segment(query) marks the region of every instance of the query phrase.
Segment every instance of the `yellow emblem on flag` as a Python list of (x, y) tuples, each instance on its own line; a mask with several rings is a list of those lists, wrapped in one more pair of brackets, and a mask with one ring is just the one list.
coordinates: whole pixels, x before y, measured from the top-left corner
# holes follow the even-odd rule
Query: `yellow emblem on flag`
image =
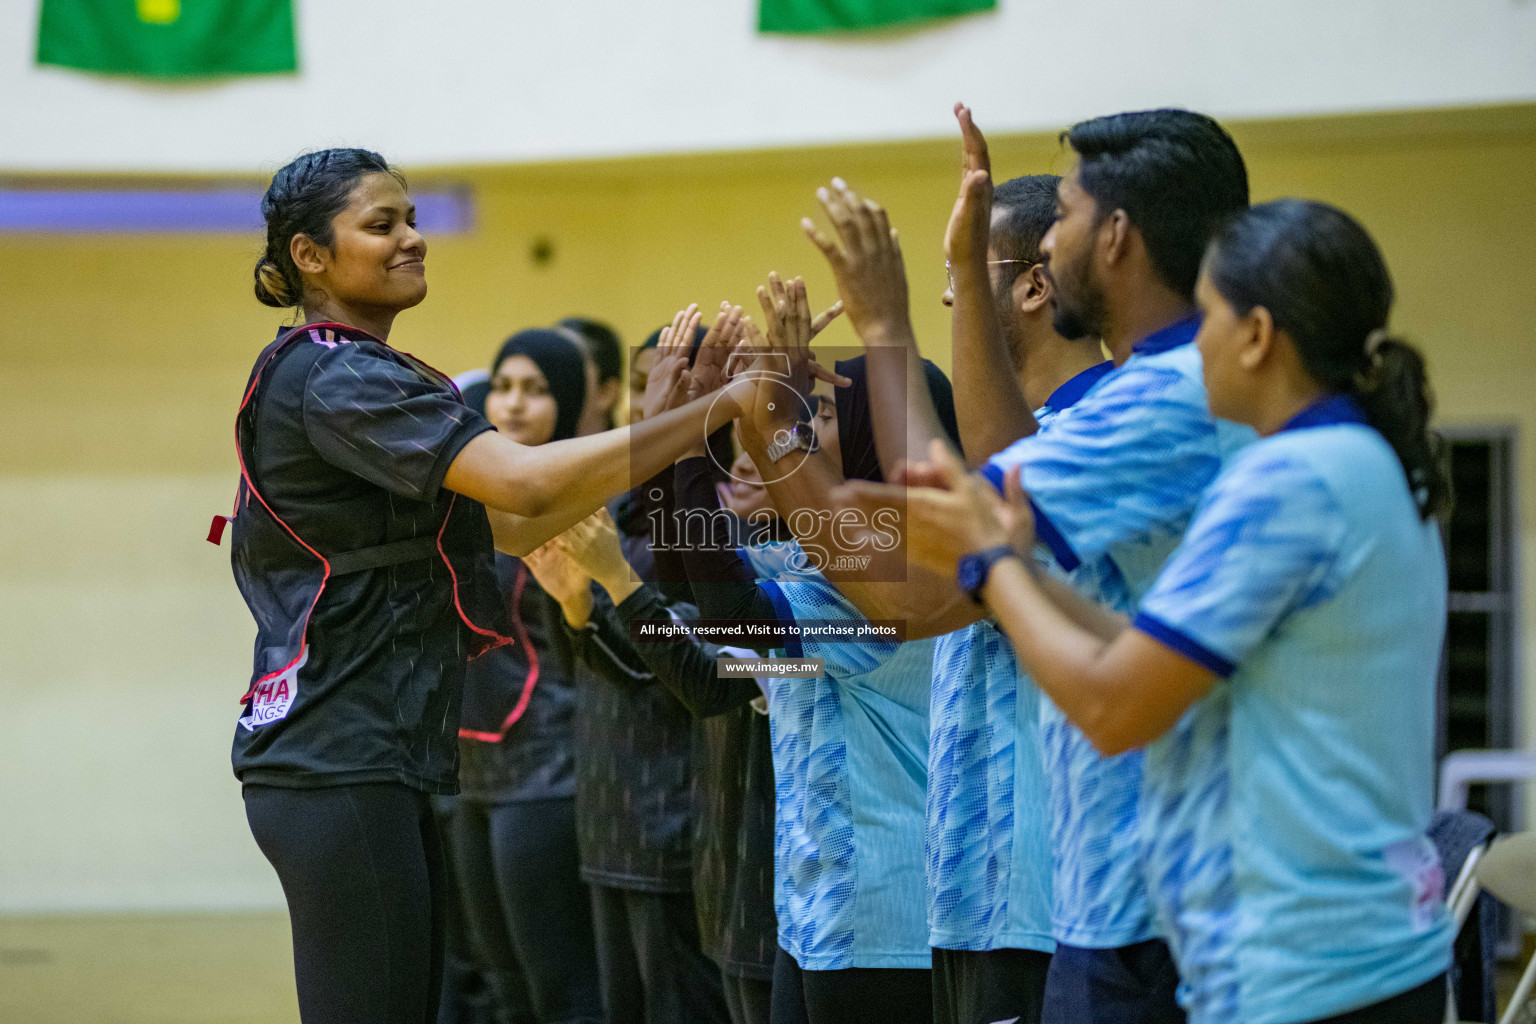
[(176, 21), (180, 15), (180, 0), (136, 0), (138, 18), (145, 23), (154, 24), (170, 24)]

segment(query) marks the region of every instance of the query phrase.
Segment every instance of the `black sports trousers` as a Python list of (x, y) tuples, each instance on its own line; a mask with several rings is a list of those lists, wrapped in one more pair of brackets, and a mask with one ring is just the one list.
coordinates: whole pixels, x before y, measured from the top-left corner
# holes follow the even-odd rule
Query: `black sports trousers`
[(1179, 977), (1168, 947), (1162, 940), (1152, 939), (1124, 947), (1098, 949), (1058, 944), (1048, 969), (1043, 1020), (1048, 1024), (1184, 1024), (1186, 1016), (1175, 1000)]
[(933, 973), (932, 986), (934, 1024), (1041, 1024), (1047, 973), (1052, 954), (1026, 949), (1004, 949), (977, 951), (934, 948), (932, 952)]
[(397, 783), (371, 783), (304, 789), (251, 785), (243, 787), (247, 817), (256, 842), (278, 874), (289, 907), (299, 1008), (303, 1024), (431, 1024), (437, 1016), (442, 969), (447, 898), (445, 866), (435, 817), (427, 794)]
[(803, 970), (788, 953), (780, 948), (776, 958), (772, 993), (771, 1024), (933, 1024), (932, 971), (924, 969), (854, 968), (835, 970)]
[(1383, 1001), (1365, 1007), (1313, 1022), (1313, 1024), (1438, 1024), (1444, 1019), (1446, 1003), (1446, 977), (1440, 974), (1424, 984)]
[(448, 843), (455, 859), (465, 914), (490, 984), (506, 1017), (549, 1024), (603, 1024), (604, 1017), (589, 892), (580, 875), (572, 798), (561, 798), (488, 805), (460, 798)]

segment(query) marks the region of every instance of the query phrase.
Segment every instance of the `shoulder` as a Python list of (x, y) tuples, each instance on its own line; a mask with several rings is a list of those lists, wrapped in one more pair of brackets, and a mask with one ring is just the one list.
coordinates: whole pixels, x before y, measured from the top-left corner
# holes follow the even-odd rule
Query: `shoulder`
[(1230, 481), (1260, 484), (1267, 490), (1274, 490), (1291, 483), (1304, 483), (1309, 486), (1325, 488), (1341, 499), (1358, 486), (1400, 472), (1395, 454), (1377, 431), (1357, 423), (1331, 426), (1284, 432), (1254, 441), (1232, 455), (1221, 478), (1224, 484)]
[(1204, 430), (1213, 429), (1198, 354), (1190, 345), (1175, 350), (1150, 356), (1134, 356), (1123, 365), (1107, 374), (1075, 404), (1056, 415), (1051, 422), (1052, 433), (1063, 431), (1098, 432), (1106, 427), (1143, 429), (1147, 426), (1168, 426), (1176, 423), (1193, 424)]
[[(1386, 468), (1376, 444), (1386, 447), (1375, 431), (1350, 425), (1340, 428), (1333, 427), (1283, 433), (1255, 441), (1232, 456), (1203, 499), (1196, 519), (1233, 519), (1254, 523), (1269, 521), (1319, 529), (1329, 521), (1339, 528), (1361, 510), (1360, 487), (1373, 490), (1369, 481), (1379, 479)], [(1385, 454), (1396, 464), (1389, 447)]]

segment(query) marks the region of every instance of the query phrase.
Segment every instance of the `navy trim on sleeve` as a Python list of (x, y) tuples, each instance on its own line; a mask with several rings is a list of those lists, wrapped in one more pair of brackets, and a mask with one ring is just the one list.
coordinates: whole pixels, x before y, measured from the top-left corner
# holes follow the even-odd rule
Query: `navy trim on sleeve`
[(1004, 492), (1005, 474), (1001, 467), (988, 460), (977, 472), (991, 484), (1001, 496)]
[(1081, 561), (1064, 536), (1031, 496), (1029, 502), (1035, 521), (1036, 538), (1047, 547), (1063, 570), (1071, 573), (1081, 565)]
[[(758, 584), (774, 606), (777, 618), (783, 625), (796, 622), (791, 604), (777, 582), (767, 581)], [(803, 648), (798, 638), (787, 638), (785, 650), (787, 656), (791, 658), (804, 658)]]
[(1142, 632), (1171, 650), (1197, 663), (1224, 678), (1228, 678), (1235, 672), (1237, 665), (1206, 647), (1198, 641), (1164, 623), (1146, 612), (1138, 612), (1132, 623), (1132, 627)]

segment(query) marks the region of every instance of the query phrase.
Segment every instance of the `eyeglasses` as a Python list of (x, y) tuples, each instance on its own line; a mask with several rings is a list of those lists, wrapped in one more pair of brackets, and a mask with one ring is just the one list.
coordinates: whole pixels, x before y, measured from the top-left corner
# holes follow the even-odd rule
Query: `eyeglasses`
[[(987, 260), (987, 265), (994, 265), (1019, 263), (1029, 265), (1033, 265), (1039, 261), (1024, 259)], [(948, 286), (951, 293), (955, 291), (956, 285), (952, 261), (946, 260), (946, 274)]]

